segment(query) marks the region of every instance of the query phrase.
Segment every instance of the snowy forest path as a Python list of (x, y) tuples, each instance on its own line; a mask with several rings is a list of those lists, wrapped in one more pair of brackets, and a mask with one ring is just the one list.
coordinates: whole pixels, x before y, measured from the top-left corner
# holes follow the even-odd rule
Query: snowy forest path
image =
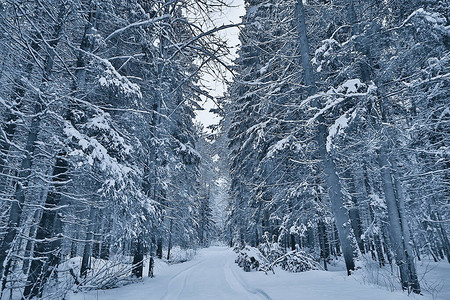
[(103, 291), (96, 291), (85, 293), (74, 294), (69, 297), (70, 300), (114, 300), (118, 299), (131, 300), (225, 300), (233, 299), (240, 300), (269, 300), (273, 299), (260, 287), (257, 287), (250, 284), (238, 273), (243, 271), (234, 262), (237, 254), (228, 247), (221, 247), (217, 246), (199, 250), (196, 256), (193, 260), (184, 263), (169, 265), (159, 262), (155, 266), (155, 278), (145, 278), (142, 282), (125, 286), (121, 288)]
[(177, 274), (172, 277), (168, 283), (166, 293), (163, 298), (164, 300), (179, 299), (233, 299), (252, 300), (271, 299), (265, 292), (260, 289), (254, 289), (246, 284), (236, 273), (234, 261), (236, 254), (226, 247), (213, 247), (201, 250), (195, 264), (188, 266)]
[(249, 292), (255, 296), (258, 296), (258, 300), (262, 298), (267, 300), (271, 300), (272, 298), (266, 294), (263, 290), (259, 289), (255, 289), (249, 286), (236, 272), (233, 268), (236, 265), (231, 265), (231, 262), (228, 262), (225, 267), (224, 269), (226, 277), (226, 279), (229, 285), (233, 287), (238, 287), (237, 289), (239, 289), (239, 287), (244, 288), (247, 292)]
[[(69, 300), (206, 300), (266, 300), (277, 299), (323, 300), (327, 299), (374, 300), (382, 299), (391, 300), (407, 300), (416, 299), (416, 297), (408, 297), (407, 293), (388, 291), (384, 288), (361, 284), (356, 275), (347, 278), (344, 265), (337, 265), (327, 272), (318, 270), (300, 273), (290, 273), (277, 268), (275, 274), (260, 272), (245, 272), (234, 262), (237, 254), (227, 247), (210, 247), (199, 250), (193, 260), (183, 263), (168, 265), (157, 260), (154, 278), (146, 278), (141, 282), (110, 290), (74, 294), (70, 295)], [(439, 275), (435, 278), (444, 278), (450, 267), (443, 263)], [(432, 300), (427, 296), (420, 296), (421, 300)], [(436, 299), (450, 299), (444, 295)]]

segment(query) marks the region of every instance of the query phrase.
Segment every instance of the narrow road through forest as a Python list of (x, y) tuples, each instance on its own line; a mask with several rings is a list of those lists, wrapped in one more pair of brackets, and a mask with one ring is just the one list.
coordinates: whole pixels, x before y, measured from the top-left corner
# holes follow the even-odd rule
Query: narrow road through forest
[(171, 278), (168, 283), (165, 294), (162, 299), (166, 300), (173, 299), (246, 299), (252, 300), (267, 299), (271, 299), (263, 290), (250, 287), (246, 284), (238, 274), (239, 270), (233, 261), (236, 254), (231, 252), (229, 248), (219, 247), (213, 247), (201, 252), (199, 259), (194, 264), (189, 266)]

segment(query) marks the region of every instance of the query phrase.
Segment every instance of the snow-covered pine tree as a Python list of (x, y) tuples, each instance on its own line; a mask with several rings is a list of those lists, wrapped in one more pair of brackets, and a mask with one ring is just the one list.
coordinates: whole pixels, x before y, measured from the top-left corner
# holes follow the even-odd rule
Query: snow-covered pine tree
[[(1, 67), (2, 83), (7, 88), (2, 91), (1, 185), (2, 189), (2, 224), (6, 233), (1, 235), (3, 288), (16, 289), (23, 269), (27, 278), (25, 297), (32, 298), (41, 295), (58, 270), (58, 264), (67, 264), (66, 257), (82, 256), (80, 272), (71, 272), (74, 282), (85, 286), (92, 277), (91, 262), (93, 256), (105, 260), (112, 258), (125, 259), (129, 254), (134, 256), (132, 271), (137, 277), (142, 276), (143, 257), (152, 246), (152, 238), (158, 226), (161, 239), (171, 226), (161, 220), (163, 213), (174, 212), (178, 225), (172, 228), (172, 243), (176, 245), (197, 242), (195, 213), (188, 215), (188, 211), (198, 209), (197, 187), (199, 157), (195, 149), (196, 133), (192, 120), (199, 94), (205, 93), (195, 84), (202, 68), (225, 53), (217, 47), (222, 43), (213, 33), (205, 33), (183, 15), (183, 6), (209, 9), (204, 3), (184, 2), (153, 3), (137, 1), (42, 1), (38, 3), (10, 1), (2, 1), (1, 22), (6, 31), (1, 37), (7, 47), (0, 48), (5, 54), (9, 48), (14, 50)], [(111, 288), (122, 276), (112, 281), (106, 278), (91, 284)], [(156, 197), (147, 183), (153, 179), (162, 187)], [(55, 285), (53, 298), (62, 297), (67, 287)], [(162, 198), (170, 204), (170, 209), (164, 210), (160, 203)]]
[[(236, 68), (238, 74), (231, 90), (233, 112), (230, 131), (232, 158), (231, 172), (233, 183), (231, 191), (235, 199), (230, 206), (230, 221), (251, 213), (250, 227), (240, 227), (234, 222), (235, 232), (241, 232), (242, 240), (255, 245), (265, 224), (283, 221), (275, 231), (282, 234), (285, 245), (303, 243), (302, 234), (309, 236), (309, 230), (295, 230), (306, 224), (315, 224), (319, 237), (312, 245), (322, 244), (322, 223), (330, 209), (336, 221), (342, 247), (350, 270), (357, 245), (361, 253), (369, 252), (381, 265), (392, 262), (391, 251), (395, 253), (397, 263), (401, 270), (402, 288), (420, 292), (413, 260), (415, 255), (420, 259), (420, 247), (437, 259), (448, 254), (448, 229), (435, 220), (445, 220), (440, 215), (448, 212), (436, 212), (434, 207), (441, 202), (427, 192), (437, 189), (447, 193), (442, 183), (448, 160), (442, 153), (447, 112), (441, 101), (447, 101), (448, 70), (444, 67), (448, 54), (446, 43), (448, 36), (443, 26), (449, 21), (444, 3), (390, 1), (378, 7), (372, 2), (339, 1), (339, 5), (321, 1), (247, 3), (247, 4), (246, 25), (242, 32), (242, 45)], [(276, 59), (280, 53), (286, 54), (282, 80), (273, 73), (268, 85), (258, 67)], [(272, 33), (280, 28), (297, 32), (298, 42), (290, 37), (280, 46)], [(282, 7), (289, 17), (265, 30), (259, 30), (276, 18), (268, 7)], [(318, 219), (302, 219), (302, 213), (314, 204)], [(261, 114), (259, 108), (268, 103), (280, 105), (285, 112), (276, 111), (276, 106)], [(425, 136), (434, 135), (433, 142), (417, 143), (417, 135)], [(413, 237), (417, 234), (432, 242), (425, 247), (423, 242)], [(270, 92), (284, 89), (283, 83), (289, 85), (282, 96)], [(428, 180), (427, 189), (417, 188), (422, 180)], [(441, 148), (432, 151), (424, 150), (435, 143)], [(289, 61), (296, 61), (299, 68), (289, 69)], [(291, 90), (303, 96), (299, 99), (292, 98)], [(297, 86), (285, 79), (291, 77), (297, 79)], [(425, 202), (418, 201), (423, 193), (427, 194)], [(299, 50), (288, 56), (287, 48)], [(334, 231), (332, 224), (327, 232), (331, 237)], [(266, 50), (271, 44), (280, 51)], [(433, 123), (433, 134), (427, 129)], [(266, 213), (270, 222), (263, 220)]]

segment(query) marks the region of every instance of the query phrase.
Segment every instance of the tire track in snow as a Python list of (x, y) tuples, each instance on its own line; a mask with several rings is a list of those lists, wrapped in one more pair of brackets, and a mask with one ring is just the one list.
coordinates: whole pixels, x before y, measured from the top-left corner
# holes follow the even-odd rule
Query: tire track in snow
[(244, 288), (242, 284), (240, 284), (236, 278), (236, 277), (232, 272), (230, 265), (230, 262), (229, 262), (224, 265), (223, 269), (225, 277), (225, 279), (229, 287), (235, 291), (241, 294), (243, 294), (241, 293), (247, 294), (247, 299), (249, 299), (248, 291)]
[(262, 290), (253, 288), (247, 285), (243, 279), (232, 269), (229, 262), (224, 266), (224, 268), (225, 278), (229, 286), (233, 289), (239, 292), (244, 291), (249, 299), (255, 299), (256, 295), (258, 300), (259, 299), (272, 300), (272, 298), (266, 293)]
[[(164, 300), (175, 299), (181, 299), (179, 298), (186, 285), (187, 280), (190, 273), (192, 273), (193, 269), (206, 260), (202, 260), (183, 270), (179, 273), (171, 278), (167, 286), (167, 290), (162, 299)], [(184, 276), (184, 278), (181, 287), (177, 285), (179, 276)], [(177, 294), (175, 298), (172, 298), (173, 294)], [(175, 289), (173, 288), (175, 285)]]

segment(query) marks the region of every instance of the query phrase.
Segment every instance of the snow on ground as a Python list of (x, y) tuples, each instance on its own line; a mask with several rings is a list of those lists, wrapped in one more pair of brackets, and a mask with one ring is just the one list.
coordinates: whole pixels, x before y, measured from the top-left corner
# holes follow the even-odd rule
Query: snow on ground
[[(432, 295), (428, 293), (423, 296), (409, 296), (399, 291), (390, 292), (384, 288), (375, 285), (363, 284), (360, 277), (354, 276), (347, 277), (344, 270), (326, 271), (312, 271), (301, 273), (290, 273), (277, 269), (274, 274), (270, 273), (266, 275), (262, 272), (255, 272), (245, 273), (234, 262), (237, 254), (227, 247), (212, 247), (207, 249), (200, 250), (195, 258), (189, 262), (167, 266), (160, 265), (155, 271), (155, 278), (145, 278), (142, 282), (111, 290), (103, 291), (93, 291), (85, 293), (71, 294), (67, 300), (175, 300), (179, 299), (194, 300), (208, 300), (231, 299), (235, 300), (278, 299), (282, 300), (286, 299), (317, 300), (327, 299), (340, 300), (373, 300), (377, 299), (390, 300), (422, 299), (427, 300), (433, 299)], [(418, 268), (422, 270), (427, 269), (427, 279), (435, 285), (439, 282), (439, 287), (450, 287), (450, 266), (442, 263), (442, 265), (424, 266)], [(444, 290), (435, 299), (450, 299), (450, 290)]]
[(417, 269), (420, 283), (422, 289), (424, 293), (432, 295), (434, 298), (432, 299), (439, 299), (446, 300), (450, 299), (450, 264), (444, 259), (436, 263), (430, 260), (423, 259), (422, 261), (417, 263)]

